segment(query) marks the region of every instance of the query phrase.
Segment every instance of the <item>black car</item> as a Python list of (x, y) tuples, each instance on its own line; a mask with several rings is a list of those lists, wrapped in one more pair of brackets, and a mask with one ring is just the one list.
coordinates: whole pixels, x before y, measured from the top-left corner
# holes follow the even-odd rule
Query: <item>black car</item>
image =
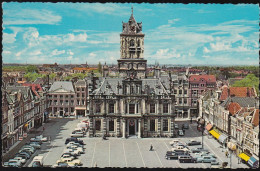
[(189, 126), (186, 122), (183, 126), (184, 129), (189, 129)]
[(185, 151), (180, 149), (176, 149), (172, 152), (174, 152), (178, 155), (190, 155), (188, 151)]
[(179, 162), (182, 163), (196, 163), (196, 159), (189, 155), (180, 155), (178, 158)]
[(178, 153), (171, 151), (167, 151), (165, 157), (167, 160), (172, 159), (173, 159), (177, 160), (178, 158)]
[(69, 138), (67, 138), (65, 142), (65, 144), (67, 144), (72, 141), (76, 142), (82, 145), (84, 145), (84, 144), (83, 140), (78, 140), (77, 138), (73, 137)]
[(191, 141), (187, 142), (187, 145), (190, 146), (197, 145), (201, 145), (201, 142), (194, 140), (189, 140)]
[(72, 157), (74, 157), (74, 159), (75, 159), (79, 158), (77, 156), (77, 154), (72, 155), (71, 153), (63, 153), (61, 157), (65, 156), (63, 155), (68, 155)]

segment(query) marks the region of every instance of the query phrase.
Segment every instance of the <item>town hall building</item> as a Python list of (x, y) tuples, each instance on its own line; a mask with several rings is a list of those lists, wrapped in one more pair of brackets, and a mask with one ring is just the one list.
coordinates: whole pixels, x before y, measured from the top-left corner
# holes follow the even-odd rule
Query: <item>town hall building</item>
[(133, 15), (133, 9), (128, 23), (123, 22), (122, 31), (120, 35), (120, 58), (118, 62), (119, 78), (115, 78), (103, 77), (96, 89), (89, 94), (89, 111), (86, 116), (89, 120), (89, 137), (104, 136), (102, 135), (126, 138), (132, 136), (140, 138), (143, 137), (171, 137), (175, 134), (173, 124), (176, 116), (175, 103), (175, 96), (173, 90), (173, 81), (171, 75), (161, 76), (157, 74), (152, 78), (147, 78), (146, 70), (147, 66), (147, 60), (144, 59), (144, 35), (142, 32), (142, 23), (137, 23)]

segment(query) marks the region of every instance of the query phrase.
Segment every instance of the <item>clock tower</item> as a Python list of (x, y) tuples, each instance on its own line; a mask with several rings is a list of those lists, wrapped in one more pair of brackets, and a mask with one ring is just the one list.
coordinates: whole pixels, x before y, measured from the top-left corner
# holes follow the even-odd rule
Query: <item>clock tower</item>
[(127, 23), (122, 22), (122, 32), (120, 35), (120, 58), (118, 61), (118, 65), (119, 73), (121, 77), (125, 77), (130, 74), (129, 73), (130, 71), (135, 70), (137, 79), (138, 78), (145, 78), (146, 76), (147, 60), (145, 60), (143, 56), (144, 50), (144, 38), (145, 34), (142, 33), (142, 21), (141, 23), (137, 23), (133, 15), (133, 6), (132, 8), (132, 13)]

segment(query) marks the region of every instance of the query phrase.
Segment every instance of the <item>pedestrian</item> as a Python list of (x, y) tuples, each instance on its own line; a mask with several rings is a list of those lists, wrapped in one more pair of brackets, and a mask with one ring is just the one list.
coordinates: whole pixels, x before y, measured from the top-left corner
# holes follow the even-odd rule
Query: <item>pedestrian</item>
[(148, 151), (153, 151), (153, 147), (151, 143), (150, 150)]
[(225, 152), (226, 158), (228, 158), (228, 152), (227, 151)]

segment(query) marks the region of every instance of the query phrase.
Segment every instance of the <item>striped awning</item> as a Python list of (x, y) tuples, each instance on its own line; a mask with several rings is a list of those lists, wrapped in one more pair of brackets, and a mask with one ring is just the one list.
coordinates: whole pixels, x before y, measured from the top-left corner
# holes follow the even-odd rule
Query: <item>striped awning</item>
[(255, 159), (252, 155), (248, 161), (248, 163), (251, 167), (255, 168), (258, 167), (259, 163), (259, 162), (256, 158)]
[(223, 134), (221, 134), (218, 139), (221, 143), (225, 143), (225, 142), (228, 137), (229, 136), (227, 136)]
[(240, 158), (246, 161), (247, 161), (251, 158), (249, 156), (244, 153), (241, 153), (239, 156)]
[(212, 129), (213, 126), (210, 124), (209, 124), (205, 127), (206, 129), (206, 130), (210, 131), (208, 130)]
[(210, 134), (213, 134), (211, 135), (217, 139), (219, 138), (220, 134), (219, 135), (216, 131), (212, 130), (208, 132), (210, 132)]

